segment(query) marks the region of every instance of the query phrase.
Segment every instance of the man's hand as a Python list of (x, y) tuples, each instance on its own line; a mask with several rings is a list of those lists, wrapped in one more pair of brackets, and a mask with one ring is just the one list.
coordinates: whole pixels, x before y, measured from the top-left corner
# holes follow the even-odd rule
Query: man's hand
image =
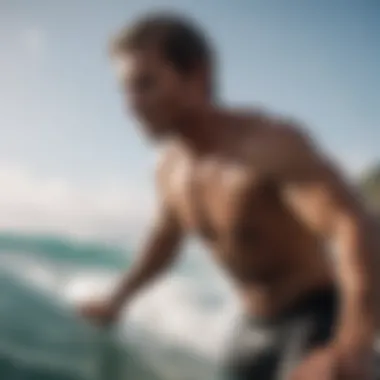
[(373, 351), (359, 352), (349, 351), (343, 352), (328, 346), (328, 347), (313, 351), (294, 371), (289, 380), (373, 380), (372, 376), (373, 364)]
[(79, 311), (80, 315), (87, 319), (91, 322), (98, 326), (106, 327), (114, 323), (118, 318), (120, 313), (120, 309), (112, 305), (105, 302), (94, 302), (88, 303), (83, 305), (79, 307)]

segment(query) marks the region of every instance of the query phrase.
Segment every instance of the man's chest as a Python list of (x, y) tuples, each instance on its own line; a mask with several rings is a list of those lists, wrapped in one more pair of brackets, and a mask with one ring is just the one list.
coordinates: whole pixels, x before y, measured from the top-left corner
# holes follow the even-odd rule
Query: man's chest
[(170, 201), (180, 220), (186, 229), (195, 231), (207, 235), (219, 233), (229, 234), (248, 218), (259, 217), (261, 208), (265, 205), (264, 201), (266, 196), (263, 190), (264, 181), (259, 171), (240, 163), (213, 161), (196, 164), (184, 161), (175, 165), (168, 178), (167, 197)]

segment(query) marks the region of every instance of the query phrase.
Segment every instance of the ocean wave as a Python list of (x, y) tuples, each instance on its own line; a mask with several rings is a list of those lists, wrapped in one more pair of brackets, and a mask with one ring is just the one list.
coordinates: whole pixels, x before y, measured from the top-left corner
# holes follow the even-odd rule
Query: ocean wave
[[(0, 341), (0, 359), (4, 356), (29, 367), (31, 361), (39, 371), (43, 368), (73, 377), (73, 370), (78, 378), (93, 378), (95, 372), (99, 370), (99, 356), (96, 347), (105, 347), (99, 342), (100, 336), (72, 312), (76, 304), (86, 299), (105, 296), (110, 292), (121, 274), (121, 268), (127, 268), (131, 260), (130, 251), (99, 244), (68, 241), (62, 238), (8, 235), (2, 234), (0, 238)], [(152, 379), (156, 376), (167, 379), (178, 378), (178, 373), (185, 370), (189, 373), (188, 380), (203, 377), (211, 378), (219, 348), (233, 309), (227, 295), (209, 273), (195, 270), (191, 265), (184, 269), (185, 264), (177, 268), (172, 275), (164, 278), (138, 297), (115, 331), (124, 351), (123, 362), (132, 356), (134, 364), (129, 366), (133, 373), (144, 371), (149, 373), (138, 378)]]
[(48, 235), (23, 235), (11, 233), (2, 233), (0, 236), (0, 253), (25, 253), (29, 255), (36, 255), (52, 261), (56, 263), (67, 263), (85, 266), (96, 266), (104, 268), (118, 269), (127, 267), (130, 263), (128, 253), (121, 248), (102, 243), (85, 242), (77, 240)]

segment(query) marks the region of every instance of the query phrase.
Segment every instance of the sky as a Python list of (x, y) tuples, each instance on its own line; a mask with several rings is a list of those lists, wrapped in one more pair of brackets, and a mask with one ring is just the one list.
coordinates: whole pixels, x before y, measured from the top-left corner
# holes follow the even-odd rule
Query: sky
[(107, 53), (107, 43), (114, 32), (150, 10), (174, 10), (185, 13), (199, 21), (215, 43), (219, 58), (219, 82), (222, 99), (232, 104), (261, 105), (266, 109), (299, 119), (351, 176), (379, 159), (380, 123), (380, 50), (376, 41), (380, 33), (380, 4), (375, 0), (286, 0), (178, 0), (174, 1), (152, 0), (0, 0), (0, 229), (45, 230), (110, 238), (124, 236), (135, 237), (147, 226), (154, 208), (154, 188), (153, 184), (154, 150), (148, 145), (131, 115), (125, 115), (120, 94)]

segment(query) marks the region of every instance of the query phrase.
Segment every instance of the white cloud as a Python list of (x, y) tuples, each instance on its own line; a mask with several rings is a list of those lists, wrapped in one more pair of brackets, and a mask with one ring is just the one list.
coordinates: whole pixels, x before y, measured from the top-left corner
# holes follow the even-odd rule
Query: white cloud
[(20, 230), (34, 232), (49, 232), (101, 238), (121, 238), (136, 235), (145, 225), (153, 210), (153, 202), (148, 193), (124, 184), (120, 185), (109, 184), (88, 189), (77, 185), (63, 178), (41, 178), (22, 168), (0, 164), (0, 228), (4, 230)]

